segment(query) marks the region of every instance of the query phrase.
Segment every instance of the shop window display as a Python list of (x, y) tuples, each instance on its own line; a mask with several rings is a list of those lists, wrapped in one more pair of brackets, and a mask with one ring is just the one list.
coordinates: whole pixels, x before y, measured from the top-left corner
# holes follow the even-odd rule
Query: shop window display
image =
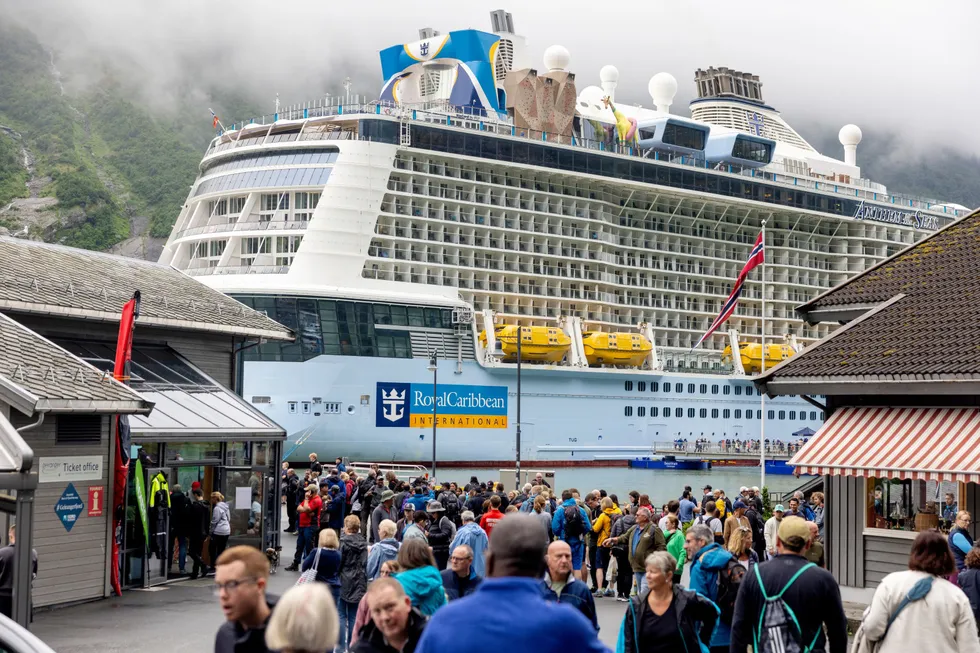
[(958, 482), (891, 479), (871, 477), (867, 479), (867, 506), (866, 527), (896, 531), (920, 532), (934, 527), (947, 533), (955, 517), (955, 508), (962, 503), (963, 484)]

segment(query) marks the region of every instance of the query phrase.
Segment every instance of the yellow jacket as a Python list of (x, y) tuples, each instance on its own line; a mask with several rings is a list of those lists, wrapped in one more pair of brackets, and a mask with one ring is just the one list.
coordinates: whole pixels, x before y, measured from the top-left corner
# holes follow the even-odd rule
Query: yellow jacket
[(603, 509), (602, 513), (594, 522), (592, 527), (594, 532), (598, 534), (597, 541), (600, 543), (609, 538), (611, 530), (613, 516), (622, 514), (619, 508), (614, 506), (612, 509)]

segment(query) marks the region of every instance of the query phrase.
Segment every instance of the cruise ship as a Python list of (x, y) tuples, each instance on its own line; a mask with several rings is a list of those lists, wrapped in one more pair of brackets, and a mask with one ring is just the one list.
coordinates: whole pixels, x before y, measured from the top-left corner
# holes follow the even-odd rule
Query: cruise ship
[[(779, 398), (763, 403), (750, 382), (753, 367), (742, 353), (759, 345), (764, 326), (777, 361), (827, 334), (829, 326), (804, 324), (793, 309), (966, 213), (966, 207), (898, 195), (862, 176), (856, 157), (862, 131), (852, 124), (841, 128), (842, 160), (819, 153), (763, 97), (759, 77), (722, 67), (696, 70), (689, 118), (675, 112), (676, 78), (660, 71), (649, 80), (650, 101), (633, 105), (617, 93), (620, 77), (615, 65), (574, 73), (567, 48), (549, 46), (540, 65), (528, 60), (528, 46), (505, 11), (494, 11), (490, 30), (420, 31), (419, 39), (380, 51), (383, 85), (372, 97), (329, 98), (276, 110), (272, 115), (219, 126), (160, 259), (270, 316), (298, 333), (295, 343), (261, 343), (242, 351), (243, 397), (288, 430), (288, 458), (347, 456), (359, 460), (493, 464), (515, 460), (519, 414), (521, 460), (559, 465), (647, 456), (664, 442), (758, 438), (764, 416), (766, 439), (787, 441), (822, 422), (819, 398)], [(736, 311), (720, 331), (694, 348), (721, 308), (764, 223), (767, 264), (749, 277)]]

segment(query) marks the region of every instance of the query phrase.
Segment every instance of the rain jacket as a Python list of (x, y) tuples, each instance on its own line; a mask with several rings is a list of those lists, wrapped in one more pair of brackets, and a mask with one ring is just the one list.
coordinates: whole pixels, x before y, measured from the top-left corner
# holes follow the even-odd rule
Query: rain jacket
[(369, 552), (366, 571), (368, 582), (378, 577), (380, 573), (380, 569), (384, 562), (396, 559), (401, 544), (395, 538), (387, 538), (371, 546)]
[(685, 534), (679, 529), (671, 533), (665, 535), (667, 542), (667, 550), (675, 559), (677, 563), (677, 573), (681, 574), (687, 561), (686, 551), (684, 547)]
[(358, 533), (350, 534), (346, 533), (341, 536), (341, 568), (340, 572), (341, 584), (341, 599), (350, 603), (358, 603), (366, 592), (367, 586), (366, 568), (367, 564), (367, 543), (364, 537)]
[[(565, 537), (565, 509), (574, 506), (578, 508), (582, 516), (586, 533), (591, 530), (592, 526), (588, 511), (578, 505), (574, 498), (570, 498), (562, 503), (555, 512), (552, 521), (552, 529), (555, 537), (562, 540), (568, 541)], [(575, 538), (580, 541), (582, 538)]]
[[(693, 557), (689, 589), (703, 595), (713, 602), (717, 600), (719, 580), (718, 576), (719, 572), (726, 568), (728, 563), (734, 556), (716, 543), (712, 542), (697, 552)], [(731, 627), (718, 619), (710, 640), (710, 647), (728, 646), (731, 638)]]
[(473, 552), (473, 559), (472, 566), (477, 575), (481, 578), (485, 576), (485, 553), (488, 546), (488, 538), (485, 532), (479, 525), (473, 522), (468, 522), (458, 529), (456, 535), (451, 544), (449, 550), (450, 556), (457, 546), (466, 545), (470, 547)]
[(612, 509), (603, 509), (601, 513), (592, 525), (592, 529), (597, 535), (596, 541), (597, 545), (610, 537), (611, 530), (613, 522), (618, 516), (622, 517), (622, 513), (619, 508), (614, 506)]
[(447, 603), (441, 573), (433, 566), (428, 565), (398, 573), (395, 577), (402, 585), (412, 603), (412, 607), (416, 608), (425, 616), (430, 616), (438, 609)]

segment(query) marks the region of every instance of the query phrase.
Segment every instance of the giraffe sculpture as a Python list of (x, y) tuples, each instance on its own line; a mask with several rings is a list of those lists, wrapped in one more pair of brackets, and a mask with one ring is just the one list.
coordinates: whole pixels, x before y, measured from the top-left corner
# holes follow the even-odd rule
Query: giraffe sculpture
[(616, 121), (616, 127), (618, 134), (620, 143), (627, 144), (635, 144), (637, 135), (637, 122), (635, 118), (628, 118), (622, 112), (618, 111), (609, 96), (605, 96), (602, 101), (605, 107), (611, 109)]

